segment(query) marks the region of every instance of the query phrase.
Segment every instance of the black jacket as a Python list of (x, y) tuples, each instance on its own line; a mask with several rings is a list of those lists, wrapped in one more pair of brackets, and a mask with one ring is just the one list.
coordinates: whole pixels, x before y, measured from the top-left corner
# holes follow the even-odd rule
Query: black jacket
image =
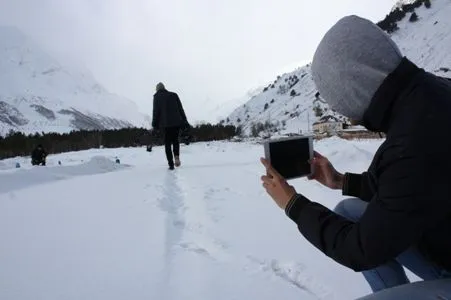
[(376, 267), (397, 256), (412, 246), (417, 246), (429, 260), (446, 269), (451, 271), (451, 140), (448, 135), (451, 131), (451, 81), (426, 72), (404, 58), (399, 67), (389, 75), (376, 93), (364, 117), (365, 125), (368, 129), (386, 133), (386, 140), (377, 151), (368, 171), (360, 175), (346, 173), (342, 194), (358, 197), (369, 203), (366, 212), (357, 223), (351, 222), (336, 214), (320, 204), (312, 202), (300, 194), (293, 198), (287, 207), (286, 212), (291, 219), (296, 222), (301, 233), (315, 246), (337, 262), (356, 271), (360, 271)]
[(154, 95), (153, 106), (153, 115), (152, 126), (155, 128), (162, 129), (170, 127), (184, 127), (188, 123), (183, 107), (179, 98), (177, 94), (164, 89), (159, 91)]
[(32, 161), (39, 162), (45, 161), (45, 159), (47, 155), (46, 151), (42, 148), (38, 148), (38, 147), (33, 150), (31, 155)]

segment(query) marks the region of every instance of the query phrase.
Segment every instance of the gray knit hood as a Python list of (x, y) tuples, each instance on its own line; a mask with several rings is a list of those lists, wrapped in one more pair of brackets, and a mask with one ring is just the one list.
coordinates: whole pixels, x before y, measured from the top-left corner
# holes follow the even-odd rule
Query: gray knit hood
[(362, 121), (364, 114), (377, 90), (389, 74), (395, 70), (403, 58), (399, 49), (389, 36), (376, 25), (370, 21), (356, 16), (347, 16), (338, 21), (325, 35), (316, 50), (311, 67), (313, 79), (322, 98), (327, 101), (330, 107), (341, 114), (357, 121)]

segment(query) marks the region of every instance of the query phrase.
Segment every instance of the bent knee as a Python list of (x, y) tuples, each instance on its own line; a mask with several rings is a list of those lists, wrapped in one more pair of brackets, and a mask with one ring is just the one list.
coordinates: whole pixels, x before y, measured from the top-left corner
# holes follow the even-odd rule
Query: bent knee
[(348, 199), (344, 199), (337, 204), (333, 210), (335, 213), (340, 215), (343, 216), (347, 215), (346, 206), (346, 202), (350, 200)]
[(358, 221), (363, 214), (367, 206), (369, 204), (357, 198), (349, 198), (341, 201), (337, 204), (333, 210), (335, 213), (349, 220), (354, 222)]

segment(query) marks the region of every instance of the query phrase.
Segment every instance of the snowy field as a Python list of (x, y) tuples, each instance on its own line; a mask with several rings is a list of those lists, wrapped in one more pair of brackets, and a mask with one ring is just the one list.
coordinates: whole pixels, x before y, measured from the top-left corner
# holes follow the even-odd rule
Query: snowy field
[[(19, 158), (0, 161), (0, 299), (44, 299), (48, 300), (75, 299), (337, 299), (353, 299), (371, 292), (361, 275), (338, 265), (311, 246), (298, 232), (296, 227), (263, 191), (259, 178), (264, 171), (258, 160), (263, 154), (263, 147), (258, 144), (215, 142), (182, 146), (182, 167), (173, 172), (167, 170), (163, 149), (159, 146), (150, 153), (143, 148), (100, 149), (49, 156), (47, 167), (30, 167), (29, 158)], [(340, 171), (360, 172), (366, 169), (381, 140), (365, 141), (348, 141), (332, 138), (315, 143), (315, 148), (330, 159)], [(318, 184), (302, 179), (292, 182), (299, 192), (331, 208), (342, 198), (341, 192), (327, 190)], [(14, 168), (17, 161), (22, 165), (20, 169)], [(117, 156), (121, 164), (114, 163)]]

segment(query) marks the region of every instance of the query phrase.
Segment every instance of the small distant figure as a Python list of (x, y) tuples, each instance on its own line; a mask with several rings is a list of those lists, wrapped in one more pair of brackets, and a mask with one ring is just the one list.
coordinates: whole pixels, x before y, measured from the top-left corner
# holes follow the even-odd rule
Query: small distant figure
[(16, 163), (16, 168), (20, 168), (21, 166), (19, 162)]
[(39, 144), (32, 152), (31, 157), (32, 161), (31, 162), (33, 166), (38, 165), (45, 166), (46, 164), (46, 158), (48, 154), (47, 153), (41, 144)]
[(174, 166), (178, 167), (181, 165), (180, 158), (180, 144), (179, 140), (180, 130), (189, 128), (189, 124), (179, 97), (176, 93), (168, 91), (162, 82), (157, 84), (153, 102), (153, 115), (152, 126), (154, 129), (162, 132), (164, 136), (165, 149), (166, 155), (170, 170), (174, 170)]
[(61, 161), (58, 161), (58, 165), (62, 165)]

